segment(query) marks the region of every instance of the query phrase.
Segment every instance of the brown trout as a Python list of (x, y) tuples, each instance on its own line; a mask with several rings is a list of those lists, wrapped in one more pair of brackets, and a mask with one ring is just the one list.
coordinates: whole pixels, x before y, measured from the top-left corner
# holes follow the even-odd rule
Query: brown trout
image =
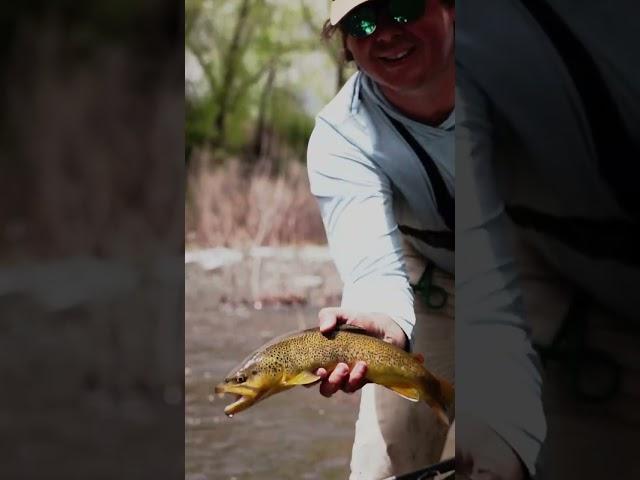
[(215, 392), (220, 395), (227, 393), (236, 395), (236, 400), (224, 409), (225, 414), (231, 416), (274, 394), (285, 391), (298, 385), (307, 385), (321, 380), (314, 372), (321, 367), (330, 372), (340, 363), (346, 363), (351, 369), (358, 360), (367, 363), (366, 380), (390, 389), (408, 400), (426, 402), (444, 424), (449, 425), (449, 420), (446, 414), (454, 399), (454, 388), (449, 382), (431, 373), (424, 367), (422, 355), (412, 355), (393, 345), (371, 336), (358, 327), (342, 325), (327, 335), (322, 334), (317, 327), (282, 336), (273, 340), (252, 353), (219, 384), (215, 388)]

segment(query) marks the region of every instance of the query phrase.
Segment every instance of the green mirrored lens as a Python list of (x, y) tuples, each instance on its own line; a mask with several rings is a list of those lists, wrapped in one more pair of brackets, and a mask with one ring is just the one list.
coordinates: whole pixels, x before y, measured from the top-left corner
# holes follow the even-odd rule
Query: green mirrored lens
[(362, 19), (359, 24), (359, 28), (365, 37), (366, 36), (370, 35), (375, 31), (376, 27), (376, 26), (375, 22), (369, 20), (363, 19)]
[(355, 37), (366, 37), (372, 34), (376, 28), (376, 15), (374, 10), (368, 6), (363, 6), (355, 10), (346, 17), (344, 22), (347, 33)]
[(408, 23), (418, 19), (425, 13), (426, 0), (390, 0), (388, 6), (389, 14), (396, 23)]
[(396, 22), (402, 24), (413, 22), (418, 19), (424, 14), (426, 6), (426, 0), (380, 0), (365, 4), (355, 9), (345, 17), (342, 23), (347, 33), (355, 37), (363, 38), (373, 34), (377, 26), (377, 11), (386, 8), (389, 16)]

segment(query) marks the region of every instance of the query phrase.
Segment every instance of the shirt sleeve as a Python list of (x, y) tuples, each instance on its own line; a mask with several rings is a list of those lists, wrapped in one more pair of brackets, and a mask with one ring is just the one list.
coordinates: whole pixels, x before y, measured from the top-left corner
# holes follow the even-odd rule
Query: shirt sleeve
[(331, 253), (343, 284), (342, 306), (354, 310), (387, 314), (401, 327), (412, 345), (412, 334), (415, 321), (413, 306), (413, 294), (406, 271), (401, 238), (393, 212), (393, 194), (389, 179), (367, 156), (363, 151), (353, 144), (324, 119), (318, 118), (308, 146), (307, 163), (311, 191), (317, 199), (327, 236)]
[(456, 113), (457, 118), (456, 133), (456, 338), (456, 409), (458, 416), (463, 412), (485, 422), (514, 449), (532, 476), (535, 474), (537, 458), (546, 434), (546, 423), (541, 400), (541, 376), (538, 358), (532, 347), (529, 328), (525, 320), (517, 271), (509, 236), (510, 228), (503, 204), (497, 192), (492, 164), (492, 132), (488, 103), (482, 92), (467, 78), (460, 67), (457, 74)]

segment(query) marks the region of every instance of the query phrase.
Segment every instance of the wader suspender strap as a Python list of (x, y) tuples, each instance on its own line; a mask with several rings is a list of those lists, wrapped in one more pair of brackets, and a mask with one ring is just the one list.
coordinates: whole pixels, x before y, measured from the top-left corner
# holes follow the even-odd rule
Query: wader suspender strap
[[(426, 171), (435, 195), (438, 212), (449, 230), (439, 232), (424, 230), (420, 230), (407, 226), (399, 225), (399, 230), (404, 234), (412, 236), (421, 240), (433, 247), (455, 251), (455, 201), (449, 192), (439, 170), (428, 153), (411, 134), (404, 125), (381, 109), (392, 124), (412, 149), (421, 162)], [(433, 284), (434, 263), (428, 262), (427, 267), (416, 285), (412, 285), (415, 293), (423, 296), (428, 307), (434, 309), (439, 309), (445, 306), (449, 295), (444, 289)]]
[(431, 157), (427, 152), (411, 134), (402, 123), (397, 120), (381, 109), (385, 115), (415, 153), (425, 169), (434, 192), (438, 211), (445, 224), (452, 233), (455, 231), (455, 203), (454, 199), (449, 192), (439, 170)]

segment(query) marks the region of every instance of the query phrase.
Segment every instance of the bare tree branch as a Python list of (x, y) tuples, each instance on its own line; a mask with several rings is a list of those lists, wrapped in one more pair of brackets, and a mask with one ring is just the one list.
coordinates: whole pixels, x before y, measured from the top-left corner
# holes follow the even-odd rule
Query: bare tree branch
[(218, 87), (218, 82), (214, 75), (215, 70), (213, 65), (204, 58), (205, 52), (191, 41), (187, 38), (185, 42), (185, 47), (191, 52), (196, 60), (200, 66), (202, 70), (206, 80), (211, 93), (217, 91)]

